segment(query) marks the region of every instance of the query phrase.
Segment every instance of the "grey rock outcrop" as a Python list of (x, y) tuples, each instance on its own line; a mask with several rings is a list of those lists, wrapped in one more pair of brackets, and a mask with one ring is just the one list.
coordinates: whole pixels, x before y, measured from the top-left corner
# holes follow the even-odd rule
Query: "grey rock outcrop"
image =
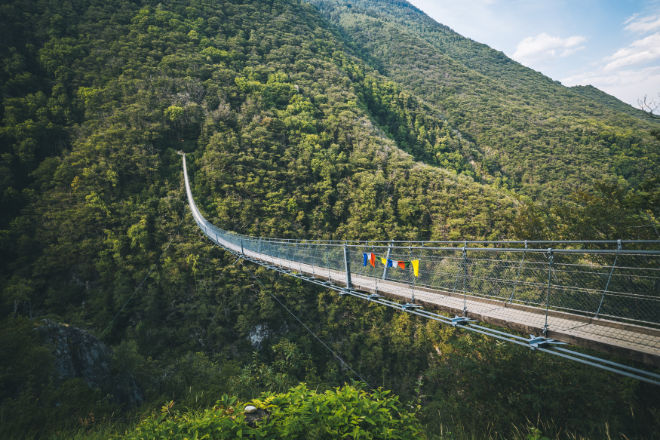
[(143, 401), (142, 393), (132, 376), (125, 372), (113, 372), (111, 367), (112, 357), (112, 350), (94, 336), (83, 329), (45, 319), (36, 329), (43, 341), (50, 346), (55, 358), (55, 367), (57, 376), (61, 379), (81, 378), (92, 388), (99, 389), (105, 393), (111, 395), (117, 402), (129, 406), (139, 405)]

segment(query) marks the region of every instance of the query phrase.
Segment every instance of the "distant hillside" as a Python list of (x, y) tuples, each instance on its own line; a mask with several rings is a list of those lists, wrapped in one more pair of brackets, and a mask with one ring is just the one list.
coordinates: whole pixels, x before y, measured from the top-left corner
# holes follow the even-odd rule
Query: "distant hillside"
[(633, 112), (565, 87), (534, 71), (524, 67), (499, 52), (461, 36), (443, 25), (436, 23), (406, 2), (387, 0), (310, 0), (329, 19), (335, 23), (348, 41), (385, 75), (424, 99), (446, 117), (450, 125), (474, 143), (474, 155), (479, 173), (488, 182), (497, 177), (511, 187), (540, 200), (550, 200), (562, 197), (576, 188), (588, 186), (605, 177), (621, 177), (634, 186), (654, 177), (660, 164), (660, 143), (648, 133), (660, 123), (648, 119), (638, 112)]
[[(647, 121), (651, 119), (648, 114), (643, 111), (621, 101), (615, 97), (606, 93), (595, 87), (590, 85), (585, 86), (576, 86), (570, 87), (570, 89), (592, 100), (609, 107), (618, 112), (625, 113), (637, 118)], [(653, 123), (652, 119), (650, 122)]]

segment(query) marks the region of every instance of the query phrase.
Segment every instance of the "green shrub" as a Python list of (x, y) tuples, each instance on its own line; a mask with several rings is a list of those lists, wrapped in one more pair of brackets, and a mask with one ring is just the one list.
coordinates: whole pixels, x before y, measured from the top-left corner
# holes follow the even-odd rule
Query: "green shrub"
[(421, 438), (421, 426), (414, 413), (404, 408), (399, 399), (388, 391), (379, 390), (368, 392), (349, 385), (319, 393), (301, 384), (282, 394), (267, 393), (248, 403), (266, 411), (268, 415), (250, 426), (243, 412), (244, 404), (235, 398), (224, 396), (213, 408), (198, 412), (179, 412), (173, 409), (173, 401), (163, 406), (160, 414), (154, 415), (144, 420), (132, 431), (127, 433), (123, 438), (130, 439), (180, 439), (193, 438), (236, 439), (240, 438), (253, 439), (336, 439), (341, 438), (364, 439), (398, 439)]

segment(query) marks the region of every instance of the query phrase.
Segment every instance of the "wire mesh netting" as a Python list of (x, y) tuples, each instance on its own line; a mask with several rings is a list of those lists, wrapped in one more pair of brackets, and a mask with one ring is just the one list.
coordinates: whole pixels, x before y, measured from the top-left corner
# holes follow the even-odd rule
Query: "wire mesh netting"
[[(520, 241), (370, 242), (278, 239), (246, 236), (222, 230), (206, 220), (196, 207), (191, 191), (183, 154), (185, 187), (193, 218), (205, 235), (218, 245), (255, 263), (320, 284), (347, 294), (492, 337), (511, 342), (660, 386), (660, 374), (563, 348), (552, 338), (630, 355), (637, 360), (656, 366), (660, 364), (660, 241)], [(540, 329), (544, 337), (531, 335), (529, 339), (515, 334), (480, 325), (467, 317), (537, 334)], [(419, 307), (415, 299), (461, 315), (450, 318)], [(377, 294), (384, 293), (396, 297), (397, 302)]]
[[(193, 216), (198, 225), (211, 240), (236, 252), (249, 253), (256, 258), (315, 276), (346, 281), (351, 277), (378, 288), (378, 283), (395, 283), (408, 287), (413, 295), (415, 290), (474, 299), (486, 299), (504, 304), (525, 306), (564, 312), (596, 318), (624, 321), (651, 327), (660, 326), (660, 241), (581, 241), (547, 242), (531, 241), (387, 242), (318, 241), (249, 237), (222, 230), (208, 222), (199, 212), (190, 193), (188, 178), (185, 172), (186, 187)], [(418, 261), (418, 276), (413, 275), (412, 261)]]
[[(619, 249), (615, 251), (567, 249), (539, 249), (485, 248), (479, 243), (480, 248), (462, 247), (436, 247), (385, 245), (381, 243), (336, 243), (305, 241), (285, 241), (258, 239), (225, 232), (207, 223), (200, 225), (210, 239), (220, 244), (229, 244), (237, 250), (272, 257), (272, 262), (315, 275), (330, 278), (323, 270), (345, 273), (347, 268), (352, 277), (358, 276), (372, 278), (375, 286), (380, 281), (391, 281), (407, 285), (413, 288), (433, 290), (441, 293), (491, 299), (505, 303), (552, 309), (593, 317), (627, 321), (643, 324), (660, 324), (660, 252)], [(415, 277), (411, 263), (414, 259), (419, 261), (419, 274)]]

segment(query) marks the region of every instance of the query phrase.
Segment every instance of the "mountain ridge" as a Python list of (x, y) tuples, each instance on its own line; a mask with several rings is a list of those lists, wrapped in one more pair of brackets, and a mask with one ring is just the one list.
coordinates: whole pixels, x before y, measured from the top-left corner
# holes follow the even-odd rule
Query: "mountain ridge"
[(638, 118), (652, 120), (652, 117), (647, 113), (642, 110), (622, 101), (614, 96), (607, 93), (591, 85), (578, 85), (570, 87), (570, 89), (576, 91), (576, 92), (614, 108), (621, 112), (627, 113)]

